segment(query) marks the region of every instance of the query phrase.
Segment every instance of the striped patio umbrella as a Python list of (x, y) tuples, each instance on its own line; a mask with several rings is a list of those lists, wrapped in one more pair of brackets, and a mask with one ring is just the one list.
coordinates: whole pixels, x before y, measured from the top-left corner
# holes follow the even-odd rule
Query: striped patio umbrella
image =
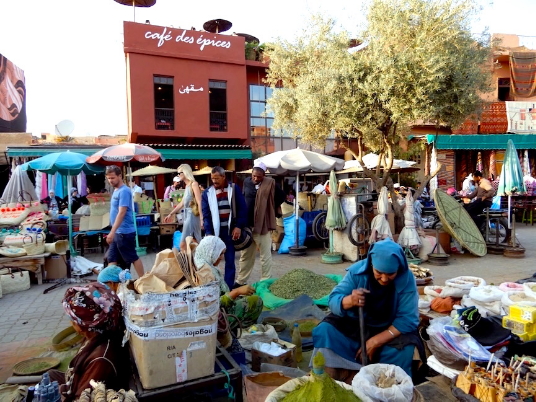
[(530, 175), (531, 171), (530, 167), (530, 163), (529, 159), (528, 150), (524, 150), (524, 153), (522, 166), (523, 176), (525, 176)]
[(477, 155), (476, 170), (482, 172), (483, 168), (482, 155), (480, 151), (479, 151)]
[(497, 176), (496, 163), (496, 151), (494, 150), (493, 149), (490, 153), (490, 163), (489, 174), (494, 180)]

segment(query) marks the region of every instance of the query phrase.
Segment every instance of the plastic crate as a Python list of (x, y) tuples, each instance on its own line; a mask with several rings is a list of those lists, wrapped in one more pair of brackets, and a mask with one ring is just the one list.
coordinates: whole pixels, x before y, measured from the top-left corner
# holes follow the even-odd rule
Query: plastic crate
[(512, 317), (513, 316), (504, 316), (502, 322), (503, 327), (509, 329), (518, 335), (521, 334), (526, 333), (530, 336), (535, 332), (534, 327), (536, 325), (528, 321)]
[(524, 320), (532, 323), (536, 323), (536, 307), (516, 305), (511, 305), (509, 312), (510, 316), (516, 319)]

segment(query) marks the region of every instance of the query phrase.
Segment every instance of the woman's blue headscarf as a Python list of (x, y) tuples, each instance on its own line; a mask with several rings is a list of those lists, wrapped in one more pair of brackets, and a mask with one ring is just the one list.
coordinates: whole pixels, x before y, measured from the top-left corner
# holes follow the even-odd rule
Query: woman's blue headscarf
[(396, 272), (404, 272), (409, 269), (406, 257), (404, 251), (400, 245), (389, 238), (375, 243), (370, 248), (368, 254), (369, 266), (371, 266), (378, 271), (388, 274), (392, 274)]

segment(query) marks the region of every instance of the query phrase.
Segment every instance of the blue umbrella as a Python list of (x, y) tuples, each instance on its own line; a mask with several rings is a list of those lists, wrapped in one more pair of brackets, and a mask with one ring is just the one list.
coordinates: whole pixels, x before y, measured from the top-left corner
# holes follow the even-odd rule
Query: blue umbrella
[[(104, 166), (90, 164), (86, 162), (87, 156), (83, 154), (74, 152), (67, 151), (52, 153), (23, 164), (20, 170), (27, 171), (41, 171), (42, 173), (53, 174), (58, 173), (62, 175), (67, 176), (69, 185), (68, 188), (72, 188), (72, 176), (76, 176), (81, 172), (88, 174), (95, 174), (104, 172)], [(73, 255), (76, 254), (72, 244), (72, 223), (71, 196), (69, 191), (69, 240), (70, 250)]]
[(513, 247), (516, 247), (515, 230), (514, 226), (515, 218), (511, 216), (511, 195), (521, 195), (526, 193), (522, 170), (518, 155), (514, 144), (512, 140), (508, 140), (507, 146), (504, 159), (498, 188), (497, 195), (502, 196), (508, 196), (508, 205), (509, 215), (513, 221), (509, 222), (509, 229), (512, 228), (511, 242)]
[(65, 176), (76, 176), (82, 171), (87, 174), (95, 174), (104, 172), (104, 167), (98, 165), (90, 164), (86, 162), (87, 155), (74, 152), (67, 151), (65, 152), (58, 152), (49, 154), (21, 165), (21, 170), (32, 171), (40, 171), (49, 174), (53, 174), (57, 172)]

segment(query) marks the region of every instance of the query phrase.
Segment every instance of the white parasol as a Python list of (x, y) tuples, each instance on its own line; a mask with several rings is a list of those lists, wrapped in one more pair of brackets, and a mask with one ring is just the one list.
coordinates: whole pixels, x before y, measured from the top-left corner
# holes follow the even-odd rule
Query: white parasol
[(391, 231), (390, 226), (386, 217), (388, 213), (389, 209), (389, 205), (387, 187), (381, 187), (380, 193), (378, 199), (377, 207), (378, 213), (373, 219), (371, 223), (371, 234), (369, 239), (369, 243), (371, 244), (384, 239), (389, 238), (393, 238)]
[(37, 195), (34, 188), (33, 184), (29, 178), (26, 171), (22, 170), (20, 166), (16, 166), (12, 173), (11, 177), (8, 182), (4, 190), (1, 198), (7, 203), (15, 203), (21, 200), (21, 191), (28, 193), (25, 195), (33, 199), (35, 202), (40, 200)]
[(413, 197), (411, 191), (408, 191), (406, 197), (405, 201), (404, 216), (404, 221), (405, 225), (400, 234), (398, 239), (398, 243), (405, 248), (415, 249), (420, 247), (422, 243), (415, 226), (414, 203)]

